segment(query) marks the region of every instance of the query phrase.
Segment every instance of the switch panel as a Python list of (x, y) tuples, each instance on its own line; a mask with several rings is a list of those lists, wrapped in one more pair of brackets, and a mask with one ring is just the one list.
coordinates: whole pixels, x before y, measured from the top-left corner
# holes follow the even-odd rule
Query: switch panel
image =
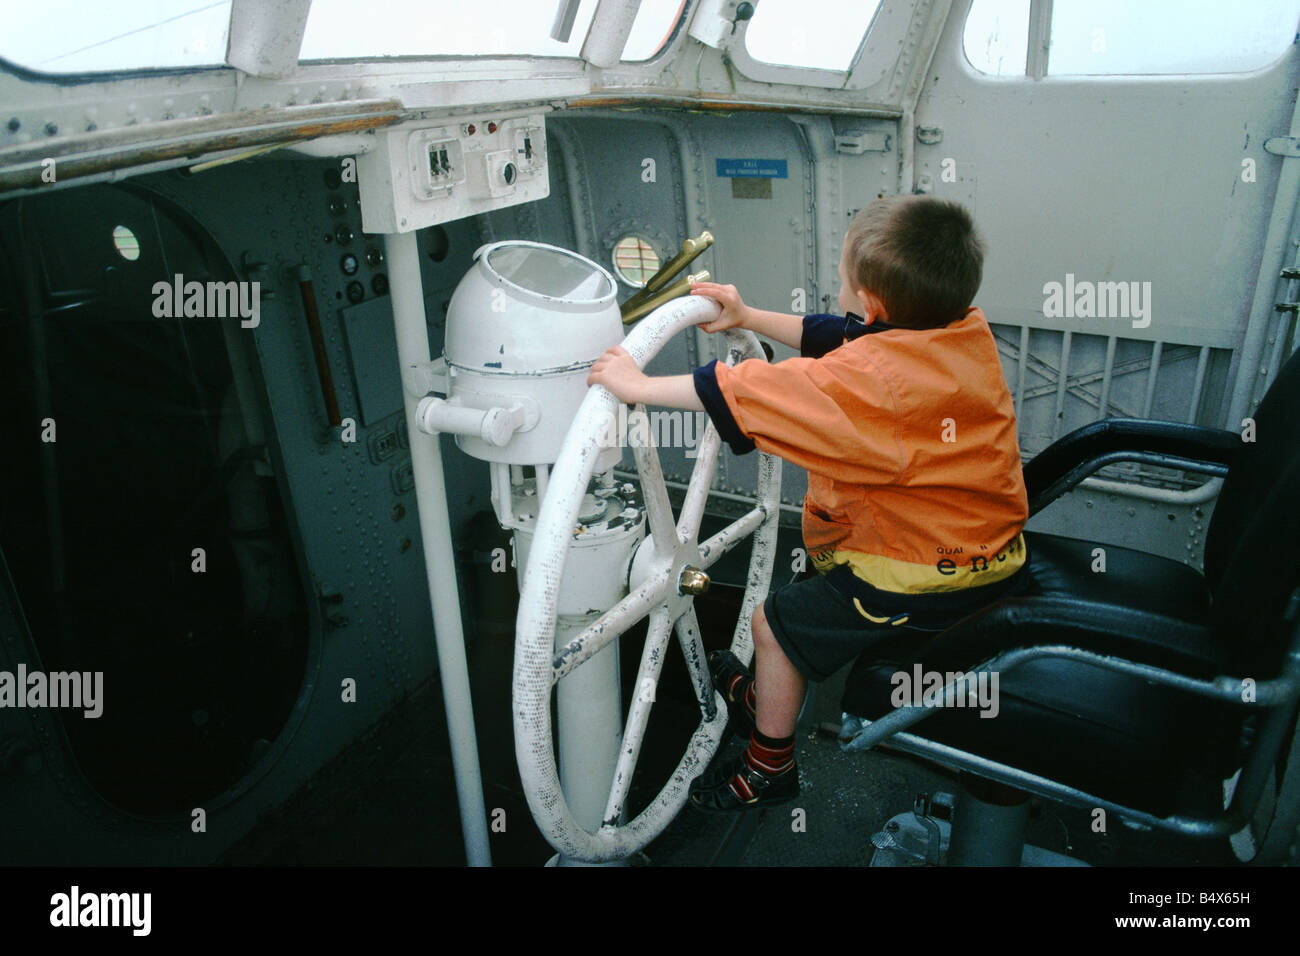
[(417, 123), (375, 132), (376, 149), (357, 157), (357, 171), (365, 233), (406, 232), (545, 197), (549, 194), (544, 117), (536, 113), (518, 116), (486, 117), (470, 122)]
[(445, 138), (446, 129), (435, 129), (412, 133), (409, 138), (409, 158), (417, 198), (434, 199), (448, 195), (458, 185), (465, 181), (465, 163), (460, 143), (457, 138)]

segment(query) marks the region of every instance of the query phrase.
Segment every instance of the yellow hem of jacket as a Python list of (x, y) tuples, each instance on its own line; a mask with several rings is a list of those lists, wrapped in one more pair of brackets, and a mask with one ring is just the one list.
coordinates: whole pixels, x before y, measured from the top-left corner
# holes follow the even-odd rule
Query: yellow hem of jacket
[(1027, 560), (1027, 550), (1021, 533), (1000, 551), (988, 556), (982, 553), (945, 555), (936, 558), (935, 564), (922, 564), (854, 551), (839, 551), (811, 556), (815, 569), (823, 573), (840, 564), (848, 565), (855, 575), (873, 587), (883, 591), (911, 594), (952, 592), (995, 583), (1004, 580), (1017, 572)]

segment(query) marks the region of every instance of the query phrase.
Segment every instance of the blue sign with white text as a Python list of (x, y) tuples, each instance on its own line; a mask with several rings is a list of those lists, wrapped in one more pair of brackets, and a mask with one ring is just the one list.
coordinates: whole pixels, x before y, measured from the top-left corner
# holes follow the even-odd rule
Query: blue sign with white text
[(782, 159), (716, 159), (716, 176), (727, 178), (755, 177), (770, 178), (788, 178), (787, 169), (787, 161)]

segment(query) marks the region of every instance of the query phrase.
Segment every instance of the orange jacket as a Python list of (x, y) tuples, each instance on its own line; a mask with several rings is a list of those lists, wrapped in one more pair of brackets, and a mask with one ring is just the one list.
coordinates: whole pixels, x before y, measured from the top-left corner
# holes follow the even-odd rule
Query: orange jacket
[(809, 481), (803, 516), (803, 540), (818, 571), (847, 563), (858, 577), (884, 591), (919, 593), (953, 591), (1006, 579), (1023, 565), (1027, 554), (1020, 533), (1027, 518), (1027, 501), (1017, 440), (1014, 407), (990, 328), (981, 310), (972, 307), (960, 321), (932, 330), (902, 329), (880, 321), (866, 327), (856, 316), (805, 316), (801, 356), (773, 364), (751, 359), (730, 367), (715, 361), (695, 371), (695, 388), (721, 435), (738, 454), (757, 448), (807, 469)]

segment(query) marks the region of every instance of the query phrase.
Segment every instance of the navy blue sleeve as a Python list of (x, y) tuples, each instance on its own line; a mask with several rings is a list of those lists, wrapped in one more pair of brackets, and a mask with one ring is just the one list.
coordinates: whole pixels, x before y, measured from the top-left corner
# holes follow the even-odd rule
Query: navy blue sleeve
[(867, 327), (859, 317), (851, 313), (847, 316), (827, 314), (809, 314), (804, 317), (801, 341), (801, 357), (819, 358), (841, 345), (845, 339), (852, 340), (867, 332)]
[(696, 392), (721, 437), (736, 454), (744, 454), (756, 449), (755, 443), (742, 432), (734, 418), (717, 384), (715, 368), (716, 359), (706, 365), (696, 369), (693, 374), (693, 381)]

